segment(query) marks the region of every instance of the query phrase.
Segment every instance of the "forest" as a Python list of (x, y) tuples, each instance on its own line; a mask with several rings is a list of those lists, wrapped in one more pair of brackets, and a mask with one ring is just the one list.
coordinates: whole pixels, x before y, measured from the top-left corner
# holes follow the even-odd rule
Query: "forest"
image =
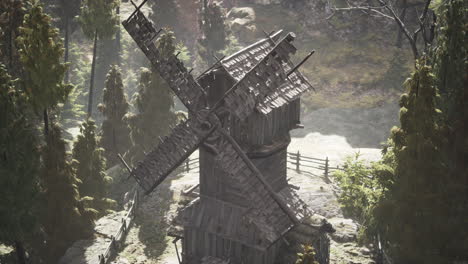
[[(176, 212), (193, 203), (183, 198), (186, 189), (204, 191), (189, 186), (203, 183), (191, 161), (204, 162), (202, 150), (174, 168), (167, 182), (151, 194), (138, 196), (138, 208), (135, 200), (129, 201), (140, 187), (129, 175), (172, 131), (195, 115), (177, 95), (166, 77), (156, 68), (122, 24), (138, 10), (160, 29), (153, 41), (163, 62), (176, 57), (200, 85), (208, 71), (233, 54), (262, 39), (273, 41), (271, 31), (294, 32), (297, 51), (290, 58), (309, 81), (313, 90), (302, 94), (299, 111), (305, 128), (292, 131), (284, 151), (284, 170), (290, 159), (296, 157), (294, 168), (287, 167), (289, 185), (297, 189), (299, 196), (319, 218), (322, 227), (330, 225), (328, 257), (313, 243), (301, 243), (286, 250), (291, 256), (264, 263), (294, 264), (357, 263), (433, 264), (468, 264), (468, 0), (127, 0), (0, 0), (0, 264), (53, 263), (183, 263), (189, 264), (214, 263), (242, 264), (228, 261), (194, 262), (183, 253), (180, 261), (177, 241), (170, 237), (172, 220)], [(135, 209), (135, 216), (118, 246), (113, 246), (115, 238), (104, 231), (122, 225), (122, 216)], [(300, 172), (300, 154), (326, 159), (324, 176), (322, 167)], [(101, 257), (107, 245), (114, 251), (112, 257)], [(294, 240), (295, 231), (280, 241)], [(308, 61), (302, 59), (308, 54), (313, 54)]]

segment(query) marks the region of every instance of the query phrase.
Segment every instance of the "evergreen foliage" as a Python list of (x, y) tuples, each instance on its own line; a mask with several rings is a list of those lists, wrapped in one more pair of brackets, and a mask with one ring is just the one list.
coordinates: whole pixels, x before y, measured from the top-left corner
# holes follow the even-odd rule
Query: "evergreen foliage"
[(105, 173), (105, 165), (104, 150), (98, 146), (98, 142), (95, 133), (96, 127), (94, 121), (93, 122), (90, 118), (81, 125), (80, 130), (81, 134), (78, 136), (73, 148), (73, 157), (76, 162), (74, 165), (77, 177), (81, 182), (79, 186), (79, 191), (81, 195), (87, 201), (89, 206), (97, 210), (102, 215), (107, 212), (105, 211), (115, 206), (115, 201), (106, 198), (107, 194), (108, 185), (112, 182), (112, 178)]
[(96, 62), (98, 39), (103, 40), (112, 37), (118, 29), (119, 19), (116, 12), (119, 5), (119, 0), (83, 0), (81, 8), (81, 13), (79, 20), (83, 32), (87, 38), (94, 39), (93, 48), (93, 54), (89, 93), (88, 98), (88, 116), (91, 116), (93, 107), (94, 87), (94, 82), (96, 66)]
[(88, 237), (93, 233), (94, 219), (97, 214), (96, 210), (85, 207), (85, 203), (80, 197), (78, 186), (80, 182), (76, 175), (75, 167), (70, 159), (70, 155), (66, 151), (66, 143), (62, 138), (60, 128), (56, 125), (52, 125), (48, 135), (46, 137), (46, 145), (42, 152), (43, 166), (41, 176), (44, 203), (42, 213), (42, 225), (46, 234), (46, 252), (43, 252), (47, 263), (55, 263), (71, 243), (79, 239), (83, 239)]
[(315, 256), (316, 254), (314, 247), (310, 245), (301, 245), (302, 249), (302, 252), (297, 254), (297, 259), (295, 263), (296, 264), (319, 264), (319, 262), (317, 261)]
[(29, 0), (5, 0), (0, 2), (0, 60), (7, 68), (10, 74), (15, 78), (20, 76), (21, 69), (21, 65), (19, 62), (18, 48), (15, 41), (20, 34), (19, 29), (23, 22), (23, 18), (29, 6)]
[(51, 25), (51, 17), (44, 13), (42, 6), (39, 2), (33, 0), (33, 5), (29, 11), (24, 17), (23, 25), (20, 29), (20, 35), (17, 39), (19, 49), (20, 59), (25, 72), (24, 83), (25, 91), (33, 107), (36, 112), (44, 111), (44, 132), (47, 133), (48, 129), (48, 116), (47, 112), (49, 108), (53, 108), (59, 103), (64, 103), (73, 86), (63, 83), (63, 79), (68, 66), (60, 61), (63, 54), (63, 46), (62, 41), (59, 36), (58, 30)]
[(37, 136), (32, 122), (27, 117), (27, 107), (25, 97), (15, 89), (13, 83), (4, 66), (0, 64), (0, 185), (0, 230), (0, 241), (10, 245), (15, 245), (19, 263), (25, 263), (23, 243), (30, 238), (30, 233), (37, 228), (36, 208), (39, 188), (38, 187), (40, 161)]
[(204, 0), (204, 5), (200, 12), (199, 27), (202, 33), (202, 38), (198, 40), (197, 48), (201, 60), (205, 62), (209, 66), (216, 62), (215, 56), (219, 57), (223, 54), (221, 52), (228, 46), (229, 42), (225, 19), (226, 19), (222, 9), (217, 3), (208, 3)]
[(109, 72), (107, 76), (106, 85), (103, 96), (103, 104), (101, 104), (99, 108), (105, 117), (105, 119), (102, 124), (102, 131), (101, 144), (105, 150), (104, 154), (109, 167), (120, 162), (116, 155), (123, 154), (131, 147), (130, 130), (125, 118), (129, 107), (123, 88), (121, 72), (118, 66), (114, 65)]
[[(169, 86), (159, 75), (146, 68), (142, 68), (138, 88), (138, 92), (135, 96), (135, 104), (137, 109), (137, 113), (129, 117), (129, 122), (131, 129), (131, 137), (134, 145), (131, 151), (132, 161), (134, 162), (140, 160), (144, 157), (144, 152), (148, 152), (153, 146), (157, 145), (159, 141), (159, 137), (165, 136), (169, 131), (170, 127), (176, 124), (176, 116), (172, 109), (174, 106), (173, 96)], [(175, 38), (172, 32), (169, 31), (160, 37), (156, 44), (161, 52), (163, 58), (167, 58), (175, 52)]]

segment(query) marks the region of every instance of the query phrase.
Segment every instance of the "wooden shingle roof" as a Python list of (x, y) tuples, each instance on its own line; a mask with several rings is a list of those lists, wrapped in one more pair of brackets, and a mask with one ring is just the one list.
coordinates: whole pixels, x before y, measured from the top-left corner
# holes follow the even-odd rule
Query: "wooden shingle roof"
[[(300, 97), (301, 94), (311, 89), (312, 87), (305, 76), (298, 71), (291, 73), (288, 78), (285, 74), (295, 67), (289, 59), (289, 54), (295, 54), (296, 48), (290, 43), (292, 40), (285, 43), (279, 43), (283, 32), (280, 30), (269, 37), (261, 40), (221, 60), (222, 68), (237, 82), (243, 79), (245, 84), (250, 85), (249, 89), (254, 92), (264, 90), (269, 92), (257, 97), (256, 108), (261, 113), (266, 114), (279, 107)], [(248, 79), (254, 79), (250, 81), (245, 78), (248, 73), (268, 55), (275, 49), (275, 57), (282, 58), (274, 61), (270, 58), (264, 64), (270, 65), (277, 61), (281, 64), (269, 69), (259, 69), (260, 71), (265, 70), (270, 70), (270, 72), (266, 72), (262, 75), (251, 74)], [(270, 87), (253, 87), (258, 84)], [(290, 33), (289, 34), (294, 40), (294, 34)], [(243, 96), (237, 94), (238, 98)]]

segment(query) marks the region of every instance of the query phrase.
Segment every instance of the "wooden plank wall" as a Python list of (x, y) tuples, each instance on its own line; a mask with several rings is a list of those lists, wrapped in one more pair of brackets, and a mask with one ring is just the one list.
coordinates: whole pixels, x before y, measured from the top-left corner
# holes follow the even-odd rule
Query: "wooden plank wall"
[(281, 240), (265, 250), (255, 249), (235, 241), (230, 240), (222, 237), (193, 228), (186, 228), (184, 232), (184, 246), (185, 252), (184, 257), (188, 264), (200, 264), (201, 258), (205, 256), (211, 256), (232, 261), (229, 263), (260, 264), (274, 264), (282, 244)]

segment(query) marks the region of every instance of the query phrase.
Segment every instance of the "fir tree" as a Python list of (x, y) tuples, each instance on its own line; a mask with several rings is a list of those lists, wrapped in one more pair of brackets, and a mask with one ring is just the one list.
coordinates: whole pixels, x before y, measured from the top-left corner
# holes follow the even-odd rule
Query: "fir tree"
[[(138, 92), (135, 96), (135, 103), (137, 110), (137, 114), (130, 116), (129, 121), (131, 129), (131, 137), (134, 145), (131, 152), (132, 160), (135, 161), (141, 160), (144, 156), (144, 152), (148, 152), (154, 146), (158, 144), (160, 136), (166, 135), (169, 131), (170, 126), (176, 125), (176, 116), (173, 110), (174, 102), (172, 92), (166, 82), (157, 74), (152, 72), (148, 69), (142, 67), (138, 88)], [(156, 43), (164, 58), (167, 58), (174, 53), (175, 49), (174, 43), (175, 38), (172, 32), (168, 32), (160, 37)]]
[(118, 154), (123, 154), (128, 151), (131, 146), (130, 134), (130, 130), (126, 122), (126, 116), (129, 106), (124, 92), (120, 70), (118, 66), (113, 66), (107, 75), (106, 86), (104, 90), (103, 101), (99, 108), (105, 117), (102, 126), (102, 131), (101, 144), (105, 150), (105, 157), (109, 167), (118, 163), (119, 163)]
[(94, 40), (93, 45), (93, 54), (91, 74), (89, 94), (88, 97), (88, 116), (91, 116), (92, 112), (93, 104), (94, 83), (96, 66), (96, 60), (98, 40), (109, 38), (113, 36), (118, 28), (119, 19), (116, 13), (116, 9), (118, 6), (118, 0), (83, 0), (81, 10), (81, 14), (79, 20), (83, 31), (86, 37)]
[(33, 107), (36, 112), (43, 112), (44, 120), (44, 133), (47, 134), (49, 123), (48, 111), (59, 103), (65, 101), (73, 86), (63, 83), (63, 79), (67, 68), (65, 64), (60, 61), (63, 54), (63, 48), (62, 41), (59, 37), (58, 30), (51, 25), (51, 17), (44, 13), (42, 6), (39, 2), (33, 0), (33, 5), (29, 11), (24, 17), (23, 25), (20, 29), (20, 35), (17, 39), (19, 49), (20, 59), (25, 72), (24, 84), (26, 93)]
[(43, 150), (42, 158), (43, 162), (43, 166), (41, 180), (45, 201), (43, 213), (42, 225), (46, 234), (46, 247), (45, 258), (47, 263), (55, 263), (58, 259), (70, 245), (73, 241), (89, 237), (93, 231), (93, 219), (98, 213), (94, 210), (86, 207), (84, 202), (80, 197), (78, 186), (80, 182), (76, 176), (75, 167), (70, 160), (70, 156), (66, 151), (66, 143), (62, 138), (60, 128), (54, 124), (46, 137), (46, 145)]
[(208, 4), (206, 0), (203, 1), (203, 6), (200, 13), (199, 27), (202, 33), (202, 38), (198, 40), (197, 48), (201, 60), (205, 62), (209, 66), (216, 62), (214, 56), (221, 57), (221, 51), (227, 47), (229, 43), (225, 20), (225, 16), (221, 7), (215, 3)]
[(20, 77), (21, 67), (19, 61), (18, 48), (15, 41), (20, 34), (19, 29), (23, 22), (23, 18), (28, 8), (29, 1), (25, 0), (5, 0), (0, 2), (0, 60), (7, 68), (10, 74), (15, 78)]
[(77, 161), (75, 164), (76, 174), (81, 183), (79, 187), (80, 194), (88, 201), (90, 206), (97, 210), (102, 215), (113, 206), (115, 202), (106, 198), (108, 186), (112, 180), (105, 172), (105, 159), (103, 156), (104, 150), (98, 146), (98, 142), (95, 133), (96, 127), (94, 121), (89, 119), (81, 125), (80, 130), (81, 134), (78, 136), (73, 148), (73, 158)]
[(38, 190), (39, 159), (38, 142), (33, 123), (28, 118), (26, 101), (23, 95), (16, 90), (4, 66), (0, 64), (0, 185), (0, 227), (0, 241), (15, 246), (15, 250), (18, 257), (18, 262), (22, 264), (25, 263), (24, 241), (28, 240), (29, 235), (37, 226), (37, 220), (34, 213), (37, 204)]

